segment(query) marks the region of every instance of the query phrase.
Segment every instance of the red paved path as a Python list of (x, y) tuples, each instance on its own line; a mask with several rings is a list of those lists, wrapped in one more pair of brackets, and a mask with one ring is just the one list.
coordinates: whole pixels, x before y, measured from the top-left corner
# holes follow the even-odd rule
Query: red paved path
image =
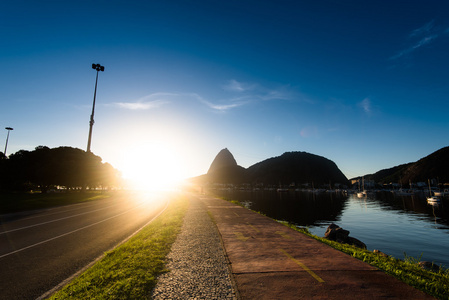
[(209, 212), (216, 223), (222, 238), (225, 249), (231, 263), (232, 271), (241, 299), (377, 299), (381, 298), (400, 299), (432, 299), (434, 298), (384, 273), (376, 268), (276, 222), (269, 218), (223, 200), (206, 197), (199, 197), (207, 206)]

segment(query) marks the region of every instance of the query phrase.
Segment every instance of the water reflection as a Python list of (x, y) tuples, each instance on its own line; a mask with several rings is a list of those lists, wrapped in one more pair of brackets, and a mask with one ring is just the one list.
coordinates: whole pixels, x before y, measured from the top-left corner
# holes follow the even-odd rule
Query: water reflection
[(372, 197), (367, 199), (367, 201), (373, 201), (379, 205), (382, 209), (394, 211), (396, 213), (409, 213), (414, 214), (417, 218), (430, 221), (436, 224), (449, 225), (449, 205), (444, 205), (449, 203), (448, 199), (442, 199), (439, 203), (431, 204), (427, 203), (425, 193), (418, 193), (408, 196), (396, 196), (390, 192), (378, 192)]
[(221, 190), (214, 190), (215, 194), (233, 200), (238, 200), (250, 209), (261, 212), (274, 219), (283, 220), (302, 226), (309, 226), (320, 225), (324, 222), (328, 223), (341, 220), (341, 216), (350, 198), (362, 205), (376, 206), (383, 210), (398, 214), (409, 213), (414, 214), (416, 218), (422, 219), (426, 219), (436, 224), (441, 224), (449, 226), (449, 199), (442, 199), (440, 203), (431, 205), (426, 202), (426, 197), (424, 193), (418, 193), (408, 196), (397, 196), (389, 191), (385, 191), (369, 193), (366, 197), (359, 198), (354, 195), (348, 196), (340, 192), (322, 192), (316, 193), (304, 191), (293, 191), (283, 192), (259, 190), (259, 191), (225, 189)]
[(348, 198), (349, 197), (339, 192), (323, 192), (319, 193), (290, 191), (286, 192), (268, 191), (251, 191), (229, 190), (217, 190), (215, 193), (228, 199), (237, 200), (244, 204), (248, 208), (262, 213), (274, 219), (287, 221), (295, 224), (299, 226), (310, 226), (327, 222), (338, 222)]

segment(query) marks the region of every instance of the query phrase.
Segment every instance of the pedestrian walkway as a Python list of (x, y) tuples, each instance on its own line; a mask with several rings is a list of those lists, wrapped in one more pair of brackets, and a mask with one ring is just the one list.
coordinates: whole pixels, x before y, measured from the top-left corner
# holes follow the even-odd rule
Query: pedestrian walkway
[(387, 298), (394, 299), (432, 299), (434, 298), (386, 274), (374, 267), (328, 246), (316, 240), (283, 225), (269, 218), (223, 200), (207, 197), (200, 197), (201, 201), (206, 204), (211, 215), (219, 230), (227, 255), (232, 267), (232, 273), (241, 299), (374, 299)]
[(169, 256), (168, 272), (160, 277), (153, 295), (154, 299), (319, 299), (377, 299), (381, 298), (400, 299), (432, 299), (434, 298), (386, 274), (374, 267), (328, 246), (316, 240), (283, 225), (271, 219), (224, 200), (199, 195), (190, 197), (191, 205), (187, 213), (182, 230), (175, 243)]
[(229, 263), (227, 259), (216, 227), (213, 223), (207, 211), (206, 205), (197, 198), (191, 196), (189, 208), (185, 217), (181, 233), (178, 236), (168, 257), (169, 262), (167, 267), (170, 271), (160, 276), (152, 297), (154, 299), (215, 299), (219, 300), (224, 299), (237, 299), (231, 280)]

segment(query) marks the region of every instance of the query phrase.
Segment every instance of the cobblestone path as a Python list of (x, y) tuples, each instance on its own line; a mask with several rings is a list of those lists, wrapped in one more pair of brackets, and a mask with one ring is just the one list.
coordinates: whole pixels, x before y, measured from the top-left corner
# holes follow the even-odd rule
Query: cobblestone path
[(178, 236), (168, 257), (168, 263), (167, 268), (171, 271), (163, 274), (158, 278), (158, 282), (152, 296), (152, 299), (237, 299), (236, 294), (231, 281), (229, 263), (225, 255), (223, 247), (216, 227), (207, 212), (206, 206), (201, 200), (193, 196), (190, 199), (190, 206), (185, 217), (181, 233)]

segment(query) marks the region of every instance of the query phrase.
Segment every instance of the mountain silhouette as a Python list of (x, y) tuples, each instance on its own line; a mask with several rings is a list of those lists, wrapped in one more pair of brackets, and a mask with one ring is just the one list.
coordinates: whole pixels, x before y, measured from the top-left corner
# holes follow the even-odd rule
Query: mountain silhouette
[(221, 169), (224, 167), (230, 167), (237, 166), (237, 163), (231, 152), (226, 148), (220, 151), (216, 156), (211, 165), (207, 173), (210, 174), (216, 172), (216, 171)]
[(339, 169), (335, 163), (330, 160), (320, 156), (304, 152), (286, 152), (280, 156), (271, 158), (255, 164), (246, 169), (238, 165), (231, 152), (225, 148), (219, 152), (213, 161), (206, 175), (195, 177), (193, 181), (204, 183), (232, 183), (237, 184), (241, 183), (283, 185), (313, 183), (317, 186), (323, 183), (327, 185), (337, 183), (345, 184), (349, 181)]
[(449, 147), (444, 147), (421, 159), (416, 162), (401, 165), (391, 168), (381, 170), (373, 174), (365, 175), (365, 178), (371, 179), (378, 183), (397, 183), (401, 181), (405, 184), (409, 182), (427, 182), (428, 179), (438, 179), (439, 182), (449, 182)]
[[(225, 148), (219, 152), (213, 161), (207, 173), (191, 179), (198, 183), (235, 183), (233, 184), (246, 183), (255, 184), (259, 183), (275, 185), (282, 185), (312, 183), (316, 186), (331, 183), (331, 184), (338, 183), (345, 184), (349, 181), (333, 161), (323, 157), (305, 152), (287, 152), (277, 157), (270, 158), (255, 164), (246, 169), (238, 165), (231, 152)], [(425, 182), (429, 179), (436, 179), (441, 183), (449, 183), (449, 147), (444, 147), (417, 161), (400, 165), (390, 168), (381, 170), (373, 174), (364, 175), (366, 180), (372, 180), (377, 183), (392, 183)]]
[(243, 183), (246, 179), (246, 169), (238, 165), (235, 159), (230, 151), (226, 148), (220, 151), (215, 158), (212, 163), (207, 173), (206, 179), (210, 182), (219, 183)]

